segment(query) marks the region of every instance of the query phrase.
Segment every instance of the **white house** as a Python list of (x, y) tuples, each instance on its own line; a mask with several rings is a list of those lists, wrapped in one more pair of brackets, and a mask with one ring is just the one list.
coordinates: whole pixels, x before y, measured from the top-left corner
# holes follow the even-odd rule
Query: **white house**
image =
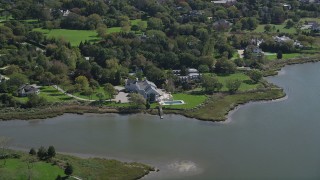
[(154, 83), (147, 80), (140, 81), (138, 80), (133, 80), (127, 79), (125, 85), (125, 87), (126, 91), (131, 92), (133, 92), (141, 94), (145, 99), (149, 99), (151, 102), (156, 101), (160, 102), (162, 100), (166, 97), (167, 97), (167, 94), (162, 91), (163, 90), (158, 89), (156, 85)]

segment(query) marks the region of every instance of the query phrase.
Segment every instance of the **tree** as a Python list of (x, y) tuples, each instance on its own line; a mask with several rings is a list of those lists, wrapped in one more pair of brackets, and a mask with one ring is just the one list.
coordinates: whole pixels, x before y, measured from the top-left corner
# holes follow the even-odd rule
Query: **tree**
[(236, 92), (239, 88), (241, 84), (241, 81), (237, 79), (230, 79), (226, 81), (226, 87), (227, 87), (229, 92), (232, 94)]
[(202, 84), (201, 84), (203, 88), (204, 88), (206, 92), (211, 93), (216, 92), (214, 91), (219, 91), (222, 87), (223, 86), (222, 83), (219, 82), (217, 78), (211, 75), (206, 75), (206, 74), (202, 76)]
[(69, 176), (73, 174), (73, 166), (70, 164), (68, 162), (64, 172), (67, 176)]
[(253, 82), (256, 83), (257, 83), (262, 79), (263, 75), (261, 71), (257, 70), (251, 70), (248, 74), (248, 75)]
[(56, 153), (55, 148), (53, 146), (49, 146), (47, 154), (48, 154), (48, 158), (52, 158), (55, 157)]
[(233, 61), (225, 59), (219, 59), (216, 64), (215, 67), (216, 72), (218, 73), (227, 74), (231, 74), (235, 72), (236, 68), (236, 66)]
[(272, 26), (269, 24), (265, 25), (264, 28), (265, 32), (270, 32), (272, 30)]
[(282, 51), (278, 51), (277, 54), (277, 59), (282, 59), (283, 57)]
[(26, 104), (27, 109), (28, 108), (31, 108), (43, 106), (47, 105), (48, 102), (47, 101), (45, 97), (41, 97), (35, 94), (31, 94), (33, 95), (28, 96), (28, 100)]
[(146, 101), (144, 97), (141, 95), (137, 93), (131, 93), (130, 96), (129, 101), (130, 99), (130, 103), (133, 107), (138, 108), (145, 108)]
[(105, 38), (107, 34), (107, 26), (103, 24), (99, 24), (96, 30), (99, 37)]
[(98, 97), (100, 105), (102, 105), (105, 98), (105, 95), (102, 93), (97, 93), (96, 96)]
[(79, 76), (75, 79), (76, 85), (78, 85), (80, 89), (78, 89), (79, 91), (83, 91), (89, 88), (89, 83), (88, 79), (84, 76)]
[(29, 152), (29, 154), (33, 156), (37, 154), (34, 148), (31, 148)]
[(105, 93), (109, 95), (109, 100), (111, 103), (111, 100), (113, 97), (116, 91), (113, 85), (109, 83), (108, 83), (104, 85), (104, 91), (107, 92)]
[(47, 149), (42, 146), (38, 149), (37, 155), (40, 160), (45, 160), (46, 159), (48, 154)]

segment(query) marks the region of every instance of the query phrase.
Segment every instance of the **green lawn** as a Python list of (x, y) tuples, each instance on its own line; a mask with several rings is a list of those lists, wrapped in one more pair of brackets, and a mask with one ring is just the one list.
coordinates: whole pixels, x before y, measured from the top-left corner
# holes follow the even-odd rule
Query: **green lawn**
[(59, 91), (51, 86), (44, 86), (40, 88), (40, 94), (38, 94), (42, 97), (46, 98), (48, 102), (58, 102), (71, 100), (74, 99), (70, 97)]
[[(42, 97), (43, 97), (49, 102), (59, 102), (72, 100), (73, 98), (70, 97), (60, 92), (51, 86), (43, 86), (40, 88), (40, 92), (39, 96)], [(16, 97), (20, 102), (25, 103), (28, 101), (28, 97)]]
[(237, 79), (241, 81), (242, 81), (242, 83), (239, 89), (239, 91), (245, 91), (257, 88), (259, 84), (253, 84), (249, 82), (251, 82), (249, 77), (243, 73), (236, 73), (234, 74), (233, 74), (225, 76), (220, 76), (222, 75), (217, 76), (218, 80), (223, 84), (223, 89), (222, 87), (221, 91), (228, 91), (226, 84), (227, 80), (232, 79)]
[(197, 106), (205, 101), (207, 97), (204, 95), (193, 95), (189, 94), (177, 93), (178, 94), (173, 94), (173, 99), (176, 100), (182, 100), (186, 103), (182, 105), (165, 105), (166, 108), (174, 108), (185, 109), (189, 109), (193, 108)]
[(81, 98), (92, 100), (99, 100), (98, 96), (97, 98), (97, 93), (101, 93), (105, 94), (105, 98), (108, 99), (109, 97), (104, 90), (104, 89), (103, 87), (99, 87), (99, 88), (95, 90), (94, 95), (93, 93), (91, 97), (89, 96), (84, 95), (79, 92), (73, 93), (73, 95), (74, 95)]
[[(56, 162), (62, 166), (64, 166), (68, 163), (73, 166), (73, 175), (81, 178), (82, 179), (138, 179), (147, 174), (148, 172), (153, 170), (153, 168), (149, 166), (142, 164), (133, 162), (129, 163), (122, 162), (115, 160), (109, 160), (97, 158), (92, 158), (84, 159), (72, 156), (66, 155), (57, 154), (52, 160), (51, 162)], [(29, 179), (30, 174), (31, 175), (30, 179), (41, 180), (52, 180), (56, 179), (58, 175), (65, 178), (64, 170), (64, 169), (50, 163), (43, 161), (39, 161), (36, 156), (30, 156), (29, 154), (22, 152), (10, 150), (5, 150), (5, 154), (17, 154), (21, 156), (19, 159), (14, 159), (10, 158), (6, 160), (6, 164), (4, 166), (4, 160), (0, 160), (0, 180), (8, 180), (12, 179), (23, 180)], [(30, 163), (29, 170), (28, 167), (28, 163), (30, 159), (34, 160), (34, 163)], [(67, 179), (74, 179), (72, 178), (66, 178)]]
[[(82, 40), (83, 41), (87, 40), (90, 41), (96, 41), (100, 38), (97, 35), (96, 31), (90, 30), (76, 30), (58, 29), (52, 29), (51, 31), (47, 29), (37, 28), (33, 30), (36, 31), (38, 31), (43, 33), (47, 36), (49, 37), (62, 38), (70, 42), (72, 46), (78, 46)], [(109, 29), (111, 29), (110, 27)]]
[[(273, 32), (277, 32), (278, 28), (279, 30), (279, 32), (282, 33), (289, 33), (291, 34), (296, 33), (296, 29), (294, 27), (287, 29), (289, 28), (285, 28), (285, 22), (284, 24), (278, 25), (271, 24), (272, 28), (274, 25), (275, 29)], [(266, 26), (264, 25), (258, 25), (258, 27), (253, 31), (256, 32), (261, 33), (265, 32), (264, 27)]]
[(28, 168), (27, 159), (28, 158), (24, 157), (20, 159), (9, 159), (6, 161), (6, 165), (3, 166), (3, 164), (4, 160), (0, 160), (0, 179), (28, 179), (29, 175), (31, 175), (31, 179), (55, 179), (58, 175), (62, 176), (66, 176), (64, 174), (64, 170), (58, 167), (48, 163), (38, 161), (34, 163), (33, 162), (30, 171)]
[(144, 25), (147, 29), (147, 21), (145, 21), (140, 19), (136, 19), (134, 20), (130, 20), (131, 26), (134, 25), (138, 25), (139, 22), (143, 22)]
[[(303, 54), (297, 53), (292, 53), (288, 54), (283, 54), (283, 58), (281, 59), (288, 59), (295, 58), (301, 56), (303, 56)], [(272, 54), (269, 55), (268, 53), (266, 56), (269, 61), (270, 60), (275, 60), (277, 59), (277, 55), (276, 53), (272, 53)]]

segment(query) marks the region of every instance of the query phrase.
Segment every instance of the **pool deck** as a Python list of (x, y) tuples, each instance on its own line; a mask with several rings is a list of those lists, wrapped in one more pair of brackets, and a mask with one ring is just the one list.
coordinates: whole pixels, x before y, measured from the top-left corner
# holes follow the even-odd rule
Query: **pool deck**
[[(164, 106), (173, 105), (182, 105), (186, 103), (182, 100), (173, 100), (171, 101), (163, 101), (159, 102), (160, 104)], [(176, 102), (178, 103), (175, 103)]]

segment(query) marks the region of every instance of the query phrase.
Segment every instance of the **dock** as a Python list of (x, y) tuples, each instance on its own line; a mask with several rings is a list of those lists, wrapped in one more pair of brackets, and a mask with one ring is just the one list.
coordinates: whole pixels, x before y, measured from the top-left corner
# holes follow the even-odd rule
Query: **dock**
[(158, 106), (158, 110), (160, 118), (161, 119), (163, 119), (163, 110), (161, 105)]

